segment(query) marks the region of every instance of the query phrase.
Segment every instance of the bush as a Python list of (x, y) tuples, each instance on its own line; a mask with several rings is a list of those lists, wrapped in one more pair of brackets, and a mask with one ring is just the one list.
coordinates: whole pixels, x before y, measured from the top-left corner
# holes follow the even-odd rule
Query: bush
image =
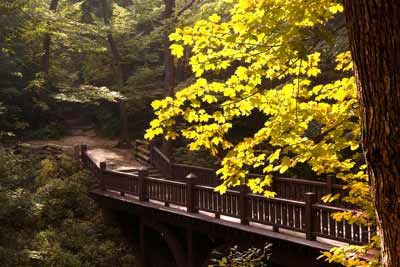
[(66, 134), (66, 130), (63, 124), (56, 122), (50, 122), (50, 123), (41, 128), (32, 131), (27, 133), (27, 137), (29, 138), (36, 139), (56, 139), (61, 137)]
[(24, 158), (5, 151), (0, 151), (0, 248), (0, 258), (1, 266), (8, 267), (43, 266), (48, 267), (135, 266), (135, 261), (131, 251), (125, 246), (119, 229), (106, 223), (101, 211), (88, 196), (88, 191), (93, 182), (93, 178), (86, 172), (79, 170), (78, 166), (70, 157), (63, 155), (49, 157), (40, 161), (35, 158)]
[(211, 267), (217, 267), (221, 266), (228, 267), (263, 267), (267, 266), (267, 262), (269, 261), (271, 254), (270, 250), (272, 245), (266, 243), (263, 249), (257, 248), (250, 248), (244, 251), (239, 251), (237, 246), (232, 247), (227, 255), (223, 256), (223, 254), (217, 251), (213, 253), (215, 257), (208, 266)]

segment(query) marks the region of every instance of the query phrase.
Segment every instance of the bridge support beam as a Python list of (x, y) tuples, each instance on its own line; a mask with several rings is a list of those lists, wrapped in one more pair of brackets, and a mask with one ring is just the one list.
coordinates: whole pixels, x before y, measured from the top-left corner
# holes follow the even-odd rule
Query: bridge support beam
[(143, 267), (149, 267), (146, 255), (146, 251), (145, 246), (146, 248), (145, 235), (145, 225), (142, 219), (140, 219), (139, 226), (140, 227), (139, 232), (139, 239), (140, 253), (142, 264)]
[(189, 227), (186, 229), (186, 233), (187, 251), (187, 267), (194, 267), (195, 265), (194, 261), (193, 246), (193, 231)]

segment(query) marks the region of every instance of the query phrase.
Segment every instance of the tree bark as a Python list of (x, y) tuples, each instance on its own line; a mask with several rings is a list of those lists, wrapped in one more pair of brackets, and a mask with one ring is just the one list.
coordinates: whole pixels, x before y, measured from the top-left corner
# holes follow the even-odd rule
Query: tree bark
[(368, 167), (372, 194), (377, 216), (377, 221), (382, 248), (382, 262), (385, 267), (400, 267), (400, 0), (345, 0), (345, 12), (350, 43), (355, 67), (359, 99), (361, 108), (362, 124), (362, 145)]
[[(112, 56), (113, 63), (115, 70), (116, 78), (118, 86), (123, 86), (124, 84), (123, 69), (121, 63), (121, 58), (114, 39), (112, 33), (111, 29), (108, 29), (106, 35), (107, 40), (109, 44), (110, 49)], [(102, 0), (103, 19), (104, 23), (107, 27), (111, 26), (110, 20), (112, 12), (112, 7), (108, 5), (108, 1), (106, 0)]]
[(164, 35), (164, 63), (165, 71), (164, 69), (165, 75), (164, 85), (165, 95), (168, 96), (174, 96), (175, 78), (175, 67), (173, 55), (171, 54), (170, 47), (171, 43), (169, 39), (169, 35), (171, 32), (171, 26), (170, 24), (174, 15), (175, 9), (175, 0), (164, 0), (165, 4), (165, 12), (164, 16), (166, 24)]
[[(113, 37), (111, 29), (108, 29), (107, 34), (106, 32), (106, 37), (108, 41), (112, 57), (117, 84), (120, 91), (124, 86), (124, 71), (121, 62), (121, 58), (115, 41)], [(119, 108), (121, 128), (121, 133), (119, 143), (117, 146), (122, 147), (130, 146), (128, 135), (128, 120), (126, 104), (124, 100), (120, 100), (119, 104)], [(104, 24), (109, 27), (111, 26), (110, 20), (112, 12), (112, 6), (108, 4), (108, 0), (101, 0), (102, 7)]]
[[(51, 38), (50, 33), (46, 33), (44, 37), (43, 44), (42, 66), (42, 73), (43, 71), (45, 81), (48, 82), (49, 71), (50, 67), (50, 54), (51, 42)], [(58, 0), (52, 0), (50, 4), (49, 10), (54, 12), (57, 10), (58, 4)]]

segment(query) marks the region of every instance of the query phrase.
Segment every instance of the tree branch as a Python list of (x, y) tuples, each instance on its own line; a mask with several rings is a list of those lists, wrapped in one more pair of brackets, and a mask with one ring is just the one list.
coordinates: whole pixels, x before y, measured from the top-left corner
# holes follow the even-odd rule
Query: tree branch
[(181, 9), (177, 14), (177, 17), (181, 16), (184, 12), (192, 6), (196, 1), (197, 0), (191, 0), (188, 4)]

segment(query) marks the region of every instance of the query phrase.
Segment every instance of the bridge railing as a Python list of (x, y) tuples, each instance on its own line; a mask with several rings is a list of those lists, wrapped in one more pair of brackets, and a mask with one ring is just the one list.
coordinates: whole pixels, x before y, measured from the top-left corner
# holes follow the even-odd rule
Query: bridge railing
[(138, 176), (133, 174), (114, 171), (106, 169), (106, 165), (103, 163), (101, 166), (100, 185), (103, 190), (109, 189), (117, 191), (121, 193), (121, 195), (129, 194), (134, 195), (138, 195), (140, 190), (139, 189), (139, 180)]
[[(321, 198), (327, 194), (346, 193), (342, 188), (344, 186), (338, 183), (334, 176), (329, 175), (325, 177), (325, 181), (318, 181), (294, 178), (274, 177), (271, 189), (272, 191), (276, 192), (278, 197), (292, 200), (305, 201), (305, 192), (314, 192), (317, 196), (317, 202), (321, 203)], [(149, 151), (149, 159), (148, 163), (155, 167), (167, 178), (177, 181), (185, 181), (187, 175), (191, 173), (195, 174), (197, 177), (197, 183), (203, 185), (213, 187), (217, 186), (221, 182), (216, 173), (216, 169), (184, 164), (175, 163), (156, 146), (155, 145), (147, 144)], [(352, 206), (339, 200), (335, 200), (332, 204), (341, 207), (352, 208)], [(137, 147), (144, 146), (145, 142), (137, 139)], [(260, 174), (250, 174), (250, 177), (262, 177)], [(141, 150), (137, 152), (141, 155)]]
[(315, 240), (319, 237), (355, 244), (364, 244), (369, 242), (374, 228), (345, 222), (337, 222), (331, 217), (334, 212), (349, 211), (346, 209), (324, 205), (317, 203), (317, 194), (312, 192), (305, 192), (301, 201), (282, 198), (266, 198), (260, 195), (249, 193), (245, 187), (238, 187), (238, 190), (229, 190), (222, 195), (215, 191), (213, 187), (198, 184), (198, 177), (190, 175), (182, 181), (178, 181), (149, 177), (147, 170), (143, 169), (136, 174), (132, 174), (108, 170), (105, 162), (96, 164), (94, 160), (87, 152), (87, 148), (82, 147), (81, 158), (82, 163), (99, 179), (100, 189), (115, 192), (123, 196), (130, 197), (143, 201), (157, 201), (166, 206), (177, 205), (181, 207), (188, 213), (209, 212), (214, 218), (219, 219), (223, 216), (228, 216), (230, 221), (257, 227), (253, 224), (264, 225), (274, 231), (285, 229), (301, 234), (308, 240)]

